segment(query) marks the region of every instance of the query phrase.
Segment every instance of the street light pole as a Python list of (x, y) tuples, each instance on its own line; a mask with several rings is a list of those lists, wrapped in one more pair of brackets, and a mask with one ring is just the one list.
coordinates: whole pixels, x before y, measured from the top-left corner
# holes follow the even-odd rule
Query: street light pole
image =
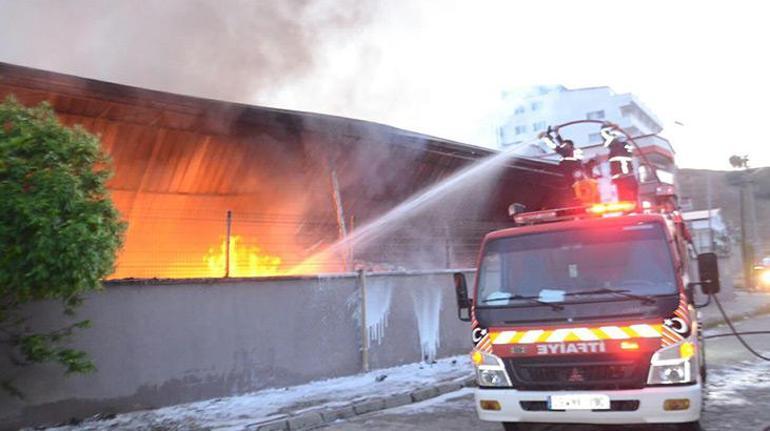
[(753, 176), (756, 171), (752, 172), (747, 167), (743, 174), (745, 174), (746, 212), (747, 235), (748, 239), (747, 243), (748, 259), (747, 270), (748, 268), (751, 285), (753, 287), (755, 286), (754, 273), (754, 265), (756, 261), (756, 257), (758, 242), (758, 233), (756, 219), (756, 214), (754, 194), (754, 180)]
[(751, 251), (748, 241), (748, 237), (746, 217), (746, 173), (743, 171), (740, 178), (740, 214), (741, 236), (741, 247), (744, 281), (744, 287), (748, 289), (750, 288), (750, 283), (752, 266), (751, 263), (753, 259), (750, 259)]

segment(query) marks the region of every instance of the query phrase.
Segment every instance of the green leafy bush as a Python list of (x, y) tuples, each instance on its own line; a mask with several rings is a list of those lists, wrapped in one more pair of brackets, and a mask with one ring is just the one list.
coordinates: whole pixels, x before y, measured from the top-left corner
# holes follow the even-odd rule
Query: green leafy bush
[[(34, 301), (53, 300), (62, 304), (64, 313), (72, 315), (86, 293), (101, 287), (101, 280), (112, 272), (116, 253), (121, 244), (124, 226), (109, 197), (106, 184), (111, 174), (110, 162), (101, 150), (98, 138), (79, 127), (70, 128), (61, 124), (47, 103), (29, 109), (10, 97), (0, 104), (0, 341), (9, 344), (13, 363), (20, 365), (51, 362), (62, 364), (67, 373), (93, 371), (94, 366), (85, 353), (66, 347), (67, 339), (75, 329), (88, 327), (89, 321), (81, 321), (62, 328), (41, 330), (30, 327), (24, 306)], [(0, 386), (17, 395), (21, 394), (14, 386), (9, 376), (3, 376)]]

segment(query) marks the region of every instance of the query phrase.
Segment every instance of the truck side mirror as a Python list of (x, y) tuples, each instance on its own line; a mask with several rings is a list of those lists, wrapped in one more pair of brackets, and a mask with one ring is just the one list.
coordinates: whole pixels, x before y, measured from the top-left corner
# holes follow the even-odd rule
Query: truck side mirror
[(468, 297), (467, 283), (465, 274), (458, 272), (453, 274), (458, 310), (458, 318), (462, 321), (470, 321), (470, 311), (472, 302)]
[(720, 284), (718, 266), (717, 255), (712, 252), (707, 253), (698, 254), (698, 262), (699, 276), (702, 292), (707, 295), (715, 294), (720, 291)]

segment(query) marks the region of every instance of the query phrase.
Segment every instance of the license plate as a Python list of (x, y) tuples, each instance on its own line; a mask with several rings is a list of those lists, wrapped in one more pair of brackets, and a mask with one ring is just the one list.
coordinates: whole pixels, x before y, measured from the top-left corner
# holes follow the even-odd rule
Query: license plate
[(608, 395), (592, 394), (570, 394), (568, 395), (554, 395), (549, 397), (548, 402), (548, 406), (550, 410), (606, 410), (610, 409), (610, 399)]

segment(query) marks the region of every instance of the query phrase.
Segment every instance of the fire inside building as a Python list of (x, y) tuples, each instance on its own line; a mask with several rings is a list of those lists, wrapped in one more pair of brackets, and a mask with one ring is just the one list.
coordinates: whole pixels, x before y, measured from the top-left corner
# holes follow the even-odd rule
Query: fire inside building
[(0, 63), (0, 98), (11, 96), (28, 105), (49, 102), (65, 124), (81, 126), (100, 136), (104, 150), (111, 156), (115, 173), (109, 184), (112, 198), (129, 227), (111, 279), (252, 277), (349, 271), (361, 268), (377, 271), (471, 266), (482, 234), (508, 224), (507, 205), (516, 201), (530, 208), (546, 208), (568, 191), (559, 187), (557, 162), (520, 157), (508, 160), (502, 168), (462, 185), (438, 202), (381, 228), (382, 233), (360, 243), (354, 242), (331, 253), (321, 253), (331, 245), (398, 206), (403, 201), (494, 152), (490, 150), (462, 144), (370, 122), (176, 95)]

